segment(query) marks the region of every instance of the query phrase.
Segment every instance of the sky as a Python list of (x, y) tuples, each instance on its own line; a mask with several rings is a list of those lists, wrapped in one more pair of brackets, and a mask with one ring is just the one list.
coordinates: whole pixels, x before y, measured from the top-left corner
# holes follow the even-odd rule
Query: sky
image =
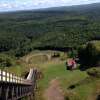
[(95, 3), (100, 2), (100, 0), (0, 0), (0, 12), (8, 11), (23, 10), (35, 9), (44, 8), (53, 7), (64, 6), (77, 5), (84, 4)]

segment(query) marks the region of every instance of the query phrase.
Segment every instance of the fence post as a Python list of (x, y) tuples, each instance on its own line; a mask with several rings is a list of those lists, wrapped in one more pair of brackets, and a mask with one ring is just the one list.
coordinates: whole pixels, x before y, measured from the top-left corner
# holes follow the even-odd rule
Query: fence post
[(27, 97), (26, 96), (30, 99), (28, 100), (33, 100), (34, 98), (34, 89), (36, 85), (37, 75), (37, 70), (35, 70), (37, 69), (33, 70), (32, 75), (30, 80), (27, 80), (26, 78), (26, 80), (11, 73), (4, 71), (0, 70), (0, 100), (10, 100), (8, 99), (13, 100), (17, 99), (16, 100), (19, 98), (19, 99), (25, 97), (23, 96)]

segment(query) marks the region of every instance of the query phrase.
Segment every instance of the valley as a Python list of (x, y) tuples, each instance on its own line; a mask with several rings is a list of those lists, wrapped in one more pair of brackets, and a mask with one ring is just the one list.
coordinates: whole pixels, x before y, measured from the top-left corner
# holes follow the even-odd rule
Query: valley
[[(100, 3), (95, 3), (93, 4), (81, 5), (73, 6), (65, 7), (67, 6), (61, 7), (56, 7), (52, 8), (35, 10), (23, 11), (10, 12), (4, 13), (0, 13), (0, 69), (9, 72), (13, 73), (23, 78), (26, 78), (29, 72), (30, 68), (37, 69), (40, 73), (40, 77), (37, 81), (37, 84), (35, 92), (35, 100), (100, 100)], [(22, 100), (28, 100), (23, 98)]]

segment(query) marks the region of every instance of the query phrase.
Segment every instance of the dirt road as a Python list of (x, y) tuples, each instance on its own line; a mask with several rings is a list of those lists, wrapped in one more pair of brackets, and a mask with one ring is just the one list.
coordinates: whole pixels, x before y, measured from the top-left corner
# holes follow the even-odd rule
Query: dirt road
[(49, 87), (48, 88), (45, 92), (44, 96), (45, 100), (64, 100), (64, 97), (63, 92), (60, 86), (59, 80), (57, 79), (53, 79), (50, 83)]

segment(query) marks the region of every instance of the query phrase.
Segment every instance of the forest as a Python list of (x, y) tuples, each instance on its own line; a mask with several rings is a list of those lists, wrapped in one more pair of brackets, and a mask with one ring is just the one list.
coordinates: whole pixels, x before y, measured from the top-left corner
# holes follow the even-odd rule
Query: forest
[[(30, 69), (36, 69), (38, 74), (32, 73), (38, 78), (36, 81), (36, 86), (34, 94), (34, 100), (95, 100), (100, 100), (100, 3), (93, 4), (82, 5), (72, 6), (67, 6), (50, 8), (44, 9), (24, 11), (4, 12), (0, 13), (0, 67), (1, 71), (3, 70), (9, 73), (0, 75), (7, 81), (2, 83), (2, 77), (1, 80), (1, 84), (8, 82), (7, 83), (8, 86), (10, 81), (12, 85), (13, 81), (12, 78), (16, 79), (15, 74), (21, 77), (26, 79)], [(10, 76), (14, 75), (14, 77), (11, 77), (12, 81), (9, 79), (9, 83), (3, 76), (7, 76), (7, 80), (9, 75)], [(14, 94), (10, 97), (16, 96), (15, 93), (11, 93), (11, 89), (7, 88), (10, 94)], [(19, 100), (29, 100), (27, 97), (19, 96), (23, 98)], [(5, 92), (5, 84), (4, 84), (4, 91), (1, 87), (1, 91)], [(21, 83), (17, 83), (19, 87)], [(15, 91), (18, 95), (19, 88), (17, 92)], [(21, 92), (24, 90), (20, 88)], [(59, 97), (63, 98), (64, 99), (59, 99)], [(16, 90), (13, 87), (12, 90)], [(23, 87), (25, 85), (21, 84)], [(10, 72), (13, 74), (9, 74)], [(31, 80), (35, 79), (35, 77)], [(33, 80), (32, 83), (34, 85)], [(9, 97), (8, 93), (6, 93)]]
[(65, 48), (65, 50), (68, 49), (72, 48), (76, 49), (80, 47), (80, 45), (87, 43), (88, 41), (95, 40), (99, 40), (100, 38), (100, 5), (99, 3), (97, 4), (93, 4), (80, 6), (64, 7), (58, 7), (46, 9), (39, 10), (25, 11), (12, 12), (4, 13), (0, 13), (0, 52), (5, 52), (12, 55), (12, 54), (17, 57), (20, 57), (26, 54), (35, 49), (61, 49)]

